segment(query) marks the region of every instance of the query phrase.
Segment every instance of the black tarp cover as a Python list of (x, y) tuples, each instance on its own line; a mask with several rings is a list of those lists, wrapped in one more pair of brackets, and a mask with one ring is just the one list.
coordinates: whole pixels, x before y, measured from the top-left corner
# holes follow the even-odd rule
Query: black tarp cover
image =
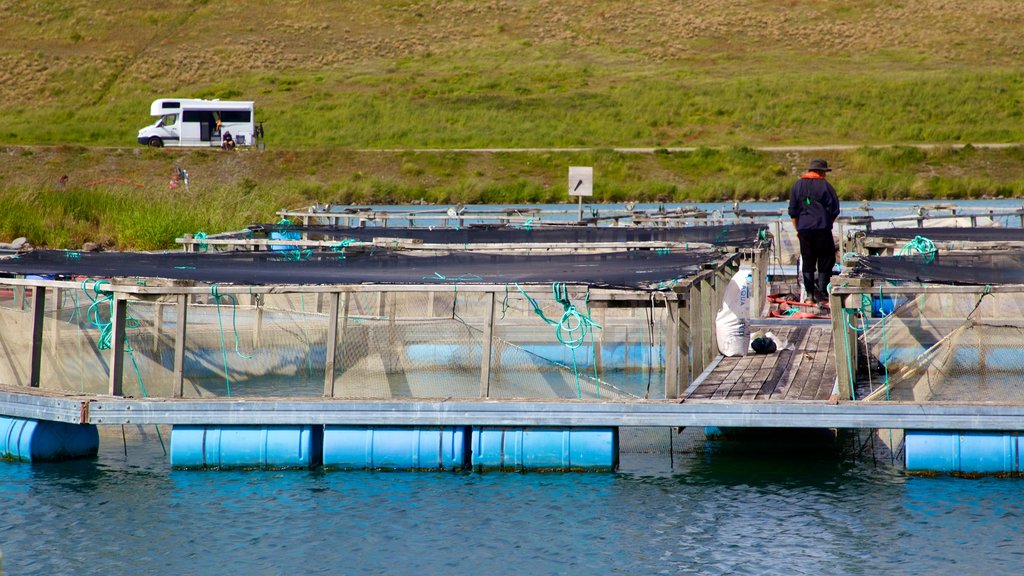
[(495, 255), (461, 252), (438, 256), (420, 256), (382, 251), (343, 255), (338, 252), (290, 251), (286, 252), (164, 253), (98, 253), (37, 250), (0, 261), (0, 272), (28, 275), (49, 275), (102, 278), (120, 277), (192, 280), (203, 282), (259, 285), (336, 284), (382, 283), (387, 284), (437, 284), (474, 283), (495, 284), (560, 282), (647, 290), (663, 288), (666, 283), (692, 275), (708, 263), (716, 261), (719, 255), (713, 251), (692, 251), (669, 253), (658, 251), (635, 251), (604, 254), (537, 255)]
[(905, 239), (909, 241), (919, 236), (935, 242), (1024, 242), (1024, 229), (1020, 228), (990, 227), (944, 227), (928, 228), (913, 227), (909, 228), (897, 228), (873, 230), (864, 232), (864, 237), (877, 238)]
[(323, 238), (350, 239), (369, 242), (376, 238), (392, 238), (415, 239), (432, 244), (525, 243), (578, 243), (582, 244), (601, 242), (656, 242), (703, 243), (721, 246), (746, 247), (754, 245), (762, 231), (767, 231), (767, 225), (754, 223), (742, 223), (722, 226), (660, 227), (594, 227), (572, 226), (534, 226), (529, 228), (509, 226), (473, 226), (459, 229), (449, 228), (336, 228), (321, 226), (306, 226), (265, 224), (250, 226), (250, 230), (261, 233), (304, 232)]
[(927, 255), (897, 256), (863, 256), (856, 259), (852, 268), (852, 274), (879, 279), (945, 284), (989, 285), (996, 284), (1024, 284), (1024, 251), (1012, 250), (1000, 250), (987, 252), (962, 252), (940, 253), (931, 258)]

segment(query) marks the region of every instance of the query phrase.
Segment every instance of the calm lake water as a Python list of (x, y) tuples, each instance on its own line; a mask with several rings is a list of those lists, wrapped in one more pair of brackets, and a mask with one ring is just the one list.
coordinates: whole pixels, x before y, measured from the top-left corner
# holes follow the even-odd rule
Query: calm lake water
[(0, 463), (0, 541), (5, 575), (106, 574), (242, 574), (247, 575), (346, 574), (428, 575), (433, 574), (815, 574), (1017, 574), (1024, 559), (1024, 487), (1018, 479), (910, 478), (889, 462), (855, 461), (843, 455), (776, 455), (699, 451), (669, 458), (668, 454), (624, 454), (620, 472), (599, 474), (417, 473), (287, 471), (171, 471), (156, 436), (129, 439), (125, 448), (118, 436), (104, 435), (98, 460), (55, 464)]

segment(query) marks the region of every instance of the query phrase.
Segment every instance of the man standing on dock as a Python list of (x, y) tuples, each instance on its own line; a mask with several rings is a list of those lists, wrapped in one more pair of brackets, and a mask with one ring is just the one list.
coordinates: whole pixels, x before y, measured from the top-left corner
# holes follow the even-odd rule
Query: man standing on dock
[(798, 235), (800, 250), (802, 279), (807, 301), (814, 304), (828, 302), (827, 289), (836, 260), (836, 248), (832, 233), (833, 223), (840, 213), (839, 203), (836, 191), (826, 179), (826, 173), (832, 170), (824, 159), (813, 159), (807, 171), (792, 185), (788, 212)]

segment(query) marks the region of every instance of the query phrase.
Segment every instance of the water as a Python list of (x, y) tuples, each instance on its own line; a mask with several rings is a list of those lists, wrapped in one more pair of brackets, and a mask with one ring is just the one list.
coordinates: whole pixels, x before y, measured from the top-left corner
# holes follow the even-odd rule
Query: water
[(666, 454), (623, 454), (622, 472), (610, 474), (409, 473), (274, 471), (170, 471), (155, 435), (128, 440), (126, 457), (119, 437), (104, 436), (100, 457), (94, 461), (38, 465), (0, 462), (0, 538), (6, 575), (104, 574), (243, 574), (247, 576), (310, 574), (494, 574), (898, 574), (1003, 574), (1017, 571), (1024, 556), (1024, 503), (1019, 480), (908, 477), (887, 461), (872, 463), (831, 455), (782, 456), (699, 452), (675, 457), (674, 467)]

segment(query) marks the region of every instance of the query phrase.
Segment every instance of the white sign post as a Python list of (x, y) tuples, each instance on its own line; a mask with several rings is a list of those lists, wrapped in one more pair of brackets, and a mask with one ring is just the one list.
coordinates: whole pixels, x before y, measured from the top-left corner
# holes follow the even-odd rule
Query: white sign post
[(593, 167), (569, 167), (568, 174), (568, 191), (570, 196), (577, 196), (579, 200), (578, 208), (578, 222), (582, 223), (583, 197), (593, 196)]

